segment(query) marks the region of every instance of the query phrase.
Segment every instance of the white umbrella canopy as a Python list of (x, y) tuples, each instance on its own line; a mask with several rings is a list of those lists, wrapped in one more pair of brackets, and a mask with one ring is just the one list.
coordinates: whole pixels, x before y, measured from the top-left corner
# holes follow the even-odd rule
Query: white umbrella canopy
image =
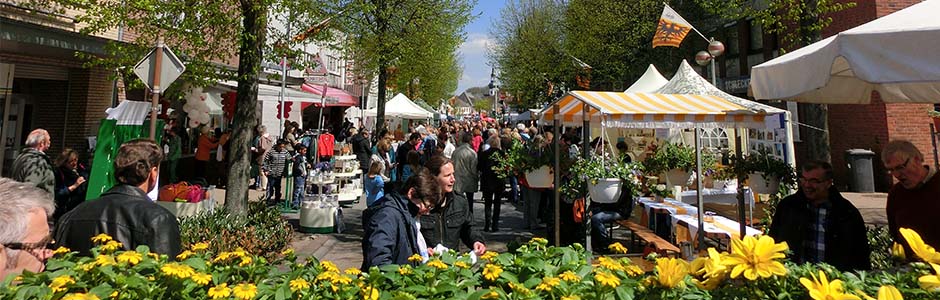
[(640, 93), (653, 93), (669, 82), (655, 67), (652, 63), (642, 76), (627, 89), (623, 92), (627, 93), (629, 92)]
[(788, 99), (800, 102), (835, 104), (870, 104), (872, 91), (878, 91), (884, 102), (928, 103), (940, 103), (940, 56), (936, 52), (940, 47), (940, 19), (936, 15), (940, 10), (940, 0), (927, 0), (904, 9), (786, 54), (752, 68), (750, 85), (753, 94), (756, 99)]

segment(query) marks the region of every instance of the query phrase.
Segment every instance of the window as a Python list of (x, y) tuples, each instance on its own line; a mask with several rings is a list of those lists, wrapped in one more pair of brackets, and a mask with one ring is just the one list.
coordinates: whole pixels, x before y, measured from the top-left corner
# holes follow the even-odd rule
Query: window
[(756, 20), (750, 20), (750, 50), (758, 50), (763, 48), (763, 37), (761, 24)]
[(707, 129), (703, 130), (702, 137), (702, 145), (707, 148), (714, 149), (729, 149), (729, 140), (727, 132), (722, 128), (715, 128), (713, 129)]
[(725, 68), (726, 72), (725, 75), (726, 79), (729, 78), (737, 77), (741, 75), (740, 73), (739, 60), (737, 57), (730, 57), (725, 59)]
[(739, 43), (740, 45), (738, 30), (737, 26), (726, 28), (726, 50), (729, 55), (737, 55), (739, 52)]

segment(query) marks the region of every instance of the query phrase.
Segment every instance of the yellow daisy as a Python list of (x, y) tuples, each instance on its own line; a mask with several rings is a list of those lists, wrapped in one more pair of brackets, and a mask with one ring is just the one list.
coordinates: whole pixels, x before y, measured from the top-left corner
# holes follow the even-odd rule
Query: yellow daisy
[(287, 248), (281, 252), (281, 255), (286, 256), (287, 256), (291, 255), (295, 253), (295, 250), (292, 248)]
[(65, 275), (54, 278), (49, 285), (53, 292), (54, 293), (62, 292), (67, 290), (68, 285), (76, 283), (72, 277), (68, 275)]
[(673, 258), (660, 258), (656, 260), (657, 264), (655, 268), (657, 272), (657, 279), (660, 286), (668, 288), (679, 288), (684, 287), (684, 280), (689, 272), (689, 265), (685, 260)]
[(499, 294), (495, 291), (491, 291), (481, 296), (481, 299), (499, 299)]
[(94, 294), (78, 293), (71, 293), (60, 299), (63, 300), (99, 300), (98, 296)]
[(560, 299), (563, 300), (580, 300), (580, 297), (576, 295), (567, 295), (569, 296), (564, 296)]
[(618, 242), (617, 242), (610, 244), (608, 247), (609, 250), (616, 253), (625, 254), (628, 252), (628, 249)]
[(103, 244), (109, 241), (113, 241), (113, 238), (107, 234), (103, 233), (93, 236), (92, 238), (92, 242), (99, 244)]
[(614, 288), (620, 285), (620, 279), (611, 273), (602, 271), (595, 274), (595, 280), (605, 286), (608, 286)]
[(407, 265), (402, 265), (404, 266), (399, 266), (398, 273), (401, 275), (408, 275), (412, 273), (411, 267)]
[(480, 258), (480, 259), (487, 260), (491, 260), (499, 255), (498, 254), (498, 253), (491, 251), (486, 251)]
[(413, 254), (412, 256), (408, 257), (408, 261), (415, 263), (419, 263), (423, 261), (423, 257), (419, 254)]
[(775, 243), (773, 238), (765, 235), (758, 238), (751, 236), (747, 236), (742, 240), (736, 239), (732, 239), (732, 253), (722, 260), (722, 264), (731, 268), (731, 278), (737, 278), (742, 274), (749, 280), (755, 280), (759, 278), (767, 278), (775, 275), (782, 276), (786, 274), (786, 268), (779, 260), (785, 257), (784, 252), (789, 248), (785, 242), (779, 243)]
[(598, 264), (602, 267), (612, 271), (623, 270), (623, 268), (620, 263), (620, 262), (605, 256), (603, 256), (598, 258)]
[(879, 288), (877, 296), (878, 298), (876, 299), (862, 293), (866, 300), (903, 300), (903, 297), (898, 289), (892, 285), (886, 285)]
[(443, 270), (447, 269), (448, 267), (446, 264), (441, 261), (437, 259), (430, 261), (427, 264), (428, 266), (433, 267), (438, 269)]
[(486, 264), (483, 270), (483, 272), (484, 278), (490, 281), (495, 281), (500, 275), (503, 271), (503, 270), (500, 265), (492, 264)]
[(454, 263), (454, 267), (455, 266), (462, 269), (467, 269), (470, 267), (466, 262), (462, 261), (457, 261)]
[(533, 237), (530, 241), (530, 243), (534, 243), (543, 246), (547, 245), (548, 242), (547, 239), (538, 237)]
[(918, 233), (913, 230), (906, 228), (900, 228), (899, 230), (901, 234), (907, 242), (909, 246), (914, 253), (918, 257), (929, 263), (940, 264), (940, 254), (931, 245), (927, 245), (922, 239)]
[(192, 251), (200, 251), (208, 249), (209, 244), (205, 242), (199, 242), (201, 243), (196, 243), (191, 246)]
[(227, 287), (227, 283), (221, 283), (223, 284), (216, 285), (216, 286), (209, 289), (207, 294), (211, 299), (215, 299), (226, 298), (231, 294), (231, 289)]
[(846, 294), (843, 289), (842, 281), (837, 279), (830, 282), (823, 271), (818, 271), (819, 277), (811, 274), (812, 280), (804, 277), (800, 278), (800, 282), (809, 292), (810, 297), (815, 300), (860, 300), (860, 297), (850, 294)]
[(921, 276), (918, 280), (920, 287), (925, 290), (932, 292), (940, 292), (940, 265), (932, 263), (930, 263), (931, 268), (934, 270), (935, 274), (933, 275), (929, 275)]
[(906, 261), (906, 255), (904, 251), (904, 247), (900, 244), (896, 242), (891, 246), (890, 252), (893, 256), (902, 261)]
[(101, 246), (101, 250), (109, 252), (117, 251), (116, 250), (123, 247), (122, 243), (115, 241), (112, 240)]
[(375, 300), (379, 299), (379, 294), (380, 296), (379, 290), (373, 287), (370, 287), (366, 288), (362, 288), (361, 293), (362, 291), (362, 294), (363, 300)]
[(254, 284), (246, 283), (242, 283), (244, 284), (239, 284), (233, 287), (232, 291), (234, 295), (237, 299), (247, 300), (248, 299), (253, 299), (257, 294), (257, 288)]
[(581, 280), (580, 276), (571, 271), (567, 271), (559, 275), (559, 278), (565, 281), (570, 282), (576, 282)]
[(360, 270), (356, 268), (349, 268), (344, 271), (345, 275), (346, 274), (357, 276), (361, 274), (361, 270)]
[(321, 261), (320, 264), (321, 268), (325, 271), (329, 272), (340, 273), (340, 269), (333, 263), (329, 261)]
[(53, 252), (54, 255), (57, 255), (66, 254), (72, 251), (69, 248), (60, 246), (55, 250)]
[(181, 260), (179, 261), (185, 260), (195, 254), (195, 253), (189, 250), (185, 250), (176, 256), (177, 260)]
[(560, 284), (560, 279), (559, 279), (555, 277), (544, 277), (541, 283), (537, 286), (536, 285), (536, 290), (550, 292), (552, 289)]
[(238, 265), (243, 267), (251, 264), (252, 262), (252, 258), (249, 256), (243, 256), (242, 258), (241, 256), (241, 261)]
[(212, 280), (212, 276), (208, 274), (204, 273), (197, 273), (193, 275), (192, 274), (191, 278), (193, 281), (200, 285), (207, 285)]
[(189, 278), (195, 274), (195, 270), (190, 266), (177, 263), (169, 263), (161, 267), (162, 273), (169, 276), (174, 276), (181, 279)]
[(310, 287), (310, 283), (306, 280), (302, 278), (298, 278), (291, 280), (289, 283), (290, 289), (295, 292), (299, 290), (303, 290), (311, 288)]
[(131, 265), (135, 265), (141, 262), (142, 258), (143, 258), (141, 254), (137, 252), (131, 251), (126, 251), (117, 256), (117, 261), (121, 263), (126, 263)]
[(95, 264), (99, 266), (106, 266), (113, 265), (116, 263), (115, 258), (110, 255), (102, 254), (95, 257)]

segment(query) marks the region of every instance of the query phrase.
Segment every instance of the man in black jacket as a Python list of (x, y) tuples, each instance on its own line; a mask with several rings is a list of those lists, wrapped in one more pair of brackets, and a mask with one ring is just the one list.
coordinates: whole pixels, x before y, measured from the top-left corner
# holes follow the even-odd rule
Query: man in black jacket
[(90, 239), (103, 232), (122, 244), (123, 250), (133, 250), (142, 245), (148, 245), (151, 252), (168, 255), (172, 258), (179, 254), (181, 246), (179, 225), (175, 216), (168, 210), (156, 204), (146, 194), (156, 188), (160, 162), (163, 155), (162, 151), (153, 141), (146, 139), (138, 139), (127, 142), (121, 146), (114, 161), (114, 175), (118, 183), (98, 199), (83, 203), (63, 216), (56, 227), (55, 239), (59, 244), (87, 256), (94, 245)]
[(429, 255), (428, 248), (418, 228), (415, 220), (416, 216), (428, 214), (437, 204), (441, 190), (435, 179), (425, 170), (420, 170), (405, 183), (400, 190), (387, 194), (363, 212), (363, 220), (364, 236), (362, 240), (363, 258), (362, 270), (367, 270), (371, 267), (392, 264), (402, 265), (410, 263), (408, 258), (415, 254), (419, 254), (426, 259)]
[(359, 161), (363, 176), (368, 173), (368, 170), (371, 165), (371, 161), (372, 149), (368, 130), (363, 127), (362, 131), (352, 137), (349, 142), (351, 143), (353, 153), (356, 155), (358, 161)]
[(870, 254), (865, 225), (859, 211), (832, 186), (832, 167), (828, 162), (814, 161), (802, 166), (799, 191), (781, 200), (772, 221), (769, 235), (779, 242), (786, 242), (792, 252), (790, 259), (798, 263), (811, 262), (815, 263), (820, 262), (828, 263), (842, 271), (865, 270), (871, 269)]
[(455, 180), (453, 162), (441, 155), (436, 155), (425, 166), (435, 178), (437, 183), (440, 187), (442, 193), (440, 206), (428, 215), (424, 215), (418, 218), (421, 224), (421, 231), (425, 238), (429, 247), (434, 248), (438, 243), (452, 250), (459, 251), (459, 245), (461, 241), (478, 256), (483, 254), (486, 250), (482, 234), (475, 228), (473, 216), (469, 209), (469, 202), (462, 194), (453, 192)]
[(400, 144), (396, 151), (395, 158), (397, 176), (396, 176), (399, 180), (402, 178), (404, 166), (407, 165), (407, 161), (408, 153), (413, 151), (417, 151), (416, 146), (421, 139), (420, 133), (412, 133), (407, 141)]

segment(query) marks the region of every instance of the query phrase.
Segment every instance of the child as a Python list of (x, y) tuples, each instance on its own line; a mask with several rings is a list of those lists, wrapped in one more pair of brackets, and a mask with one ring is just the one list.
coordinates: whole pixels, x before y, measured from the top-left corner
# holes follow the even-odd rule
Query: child
[(381, 173), (383, 161), (372, 161), (371, 165), (367, 174), (365, 183), (365, 187), (367, 194), (366, 203), (367, 201), (367, 207), (371, 207), (378, 200), (384, 196), (384, 185), (385, 181)]
[(285, 173), (286, 163), (289, 158), (290, 160), (290, 154), (284, 149), (286, 142), (280, 139), (274, 149), (266, 154), (262, 168), (262, 170), (268, 178), (268, 184), (266, 196), (267, 201), (276, 203), (276, 202), (281, 200), (281, 189), (282, 177)]
[(420, 159), (421, 155), (416, 151), (412, 151), (407, 154), (407, 158), (406, 160), (407, 164), (403, 167), (402, 178), (401, 182), (406, 182), (408, 179), (410, 177), (417, 172), (418, 168), (420, 165)]
[(293, 166), (294, 186), (292, 202), (294, 207), (299, 207), (299, 205), (303, 199), (307, 174), (307, 161), (306, 159), (307, 147), (299, 144), (295, 147), (296, 153), (293, 158)]

